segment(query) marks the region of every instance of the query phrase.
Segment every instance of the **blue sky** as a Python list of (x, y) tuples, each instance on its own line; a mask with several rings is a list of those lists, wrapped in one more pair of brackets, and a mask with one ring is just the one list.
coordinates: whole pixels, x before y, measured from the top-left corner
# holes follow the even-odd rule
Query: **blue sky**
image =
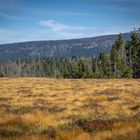
[(137, 28), (140, 24), (140, 0), (0, 0), (0, 44), (6, 43), (19, 42), (25, 41), (40, 40), (47, 40), (68, 39), (75, 38), (90, 37), (108, 34), (112, 34), (122, 32), (127, 32), (133, 29), (134, 24), (136, 21)]

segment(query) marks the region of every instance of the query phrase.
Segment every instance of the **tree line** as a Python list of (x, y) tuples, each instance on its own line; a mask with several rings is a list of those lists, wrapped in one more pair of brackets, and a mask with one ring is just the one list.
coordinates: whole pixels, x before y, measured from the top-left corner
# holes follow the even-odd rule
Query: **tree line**
[(49, 58), (45, 57), (41, 58), (36, 58), (17, 60), (13, 60), (5, 62), (0, 62), (0, 77), (29, 77), (27, 76), (34, 77), (51, 77), (60, 78), (58, 77), (67, 78), (140, 78), (140, 39), (137, 33), (133, 32), (129, 41), (125, 41), (120, 34), (117, 39), (113, 44), (111, 52), (109, 54), (105, 52), (101, 52), (98, 56), (99, 57), (78, 57), (74, 56), (71, 58), (59, 58), (53, 57)]

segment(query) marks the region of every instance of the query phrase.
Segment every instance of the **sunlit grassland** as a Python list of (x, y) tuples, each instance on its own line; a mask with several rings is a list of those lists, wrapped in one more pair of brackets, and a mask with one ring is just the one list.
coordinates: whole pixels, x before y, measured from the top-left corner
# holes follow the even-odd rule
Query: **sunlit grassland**
[(108, 139), (117, 140), (138, 140), (140, 137), (140, 80), (136, 79), (67, 79), (60, 79), (38, 78), (1, 78), (0, 81), (0, 140), (104, 140)]

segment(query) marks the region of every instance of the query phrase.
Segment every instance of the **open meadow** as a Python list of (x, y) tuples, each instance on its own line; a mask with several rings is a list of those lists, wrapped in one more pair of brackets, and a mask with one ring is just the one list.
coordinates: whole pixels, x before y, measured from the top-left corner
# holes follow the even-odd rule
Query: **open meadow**
[(139, 140), (140, 138), (140, 79), (62, 79), (40, 78), (1, 78), (0, 81), (0, 140)]

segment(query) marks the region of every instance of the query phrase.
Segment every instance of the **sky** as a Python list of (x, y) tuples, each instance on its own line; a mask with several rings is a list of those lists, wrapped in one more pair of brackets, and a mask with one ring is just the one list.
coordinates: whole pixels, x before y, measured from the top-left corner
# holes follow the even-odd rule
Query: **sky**
[(140, 0), (0, 0), (0, 44), (29, 41), (46, 40), (71, 39), (76, 38), (91, 37), (110, 34), (114, 34), (122, 32), (127, 32), (132, 31), (135, 23), (138, 28), (140, 24)]

